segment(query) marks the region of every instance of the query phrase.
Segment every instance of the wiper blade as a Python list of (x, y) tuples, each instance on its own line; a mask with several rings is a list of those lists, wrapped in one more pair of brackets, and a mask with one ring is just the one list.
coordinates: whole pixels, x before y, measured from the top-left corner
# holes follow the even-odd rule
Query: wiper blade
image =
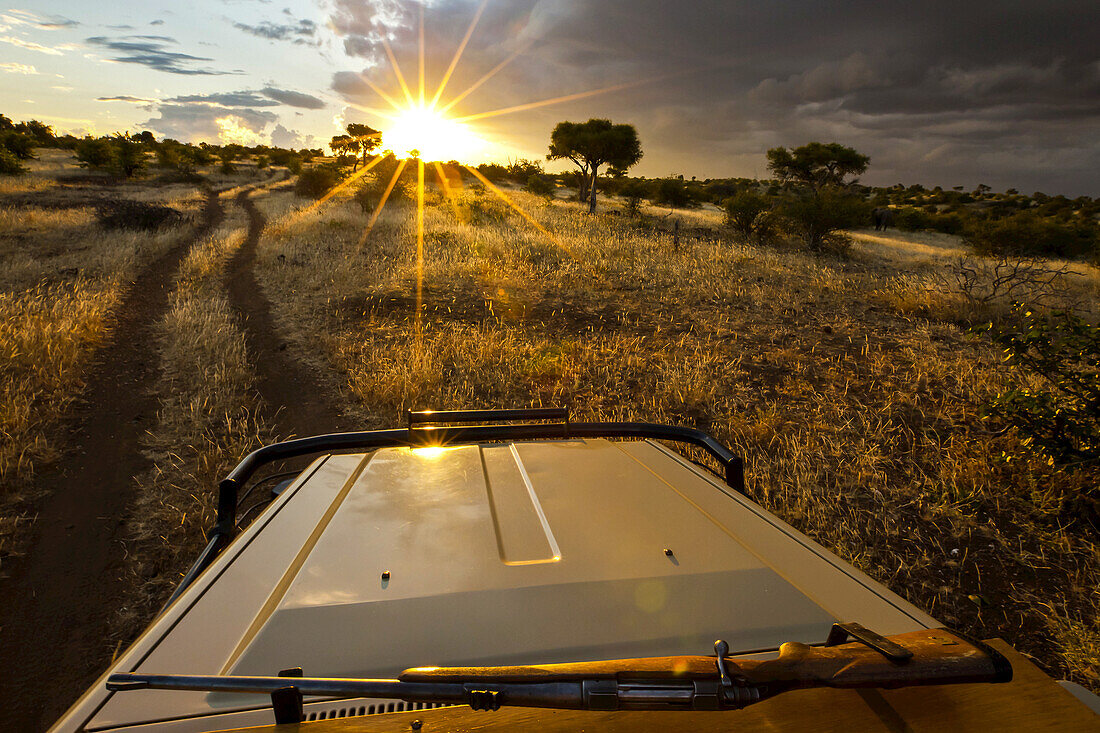
[[(716, 642), (716, 656), (681, 656), (510, 667), (430, 667), (408, 669), (396, 679), (367, 679), (113, 674), (106, 683), (109, 690), (165, 689), (272, 694), (293, 690), (299, 702), (302, 696), (387, 698), (416, 703), (466, 704), (477, 710), (495, 710), (502, 706), (600, 710), (735, 710), (789, 690), (813, 687), (856, 688), (893, 688), (907, 686), (1010, 681), (1012, 668), (998, 651), (946, 629), (924, 630), (885, 638), (856, 624), (837, 624), (823, 648), (792, 642), (783, 644), (776, 660), (729, 659), (726, 642)], [(840, 644), (851, 634), (858, 641)]]

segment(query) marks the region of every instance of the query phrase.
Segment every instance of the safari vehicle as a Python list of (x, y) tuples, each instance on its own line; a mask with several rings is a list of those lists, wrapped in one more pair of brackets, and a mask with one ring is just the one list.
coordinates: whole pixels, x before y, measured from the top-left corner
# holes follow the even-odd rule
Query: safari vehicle
[[(745, 497), (742, 461), (710, 436), (696, 430), (640, 423), (572, 423), (563, 409), (410, 413), (406, 428), (315, 437), (274, 444), (250, 454), (219, 486), (218, 519), (207, 546), (155, 622), (53, 728), (57, 731), (209, 731), (246, 728), (316, 731), (487, 730), (1000, 730), (1085, 730), (1100, 720), (1086, 705), (1000, 641), (981, 643), (942, 628), (938, 622), (811, 541)], [(313, 453), (319, 457), (292, 478), (254, 479), (261, 468)], [(686, 446), (722, 467), (718, 476), (665, 444)]]

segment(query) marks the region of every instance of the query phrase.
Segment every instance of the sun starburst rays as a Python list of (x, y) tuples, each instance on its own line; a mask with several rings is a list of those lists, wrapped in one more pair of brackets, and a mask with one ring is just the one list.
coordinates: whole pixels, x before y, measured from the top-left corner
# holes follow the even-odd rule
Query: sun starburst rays
[[(412, 158), (416, 160), (415, 226), (416, 248), (416, 308), (414, 323), (416, 338), (420, 338), (422, 326), (425, 228), (425, 160), (432, 162), (444, 194), (457, 219), (461, 213), (454, 189), (440, 160), (446, 158), (471, 157), (475, 143), (482, 142), (466, 123), (622, 90), (646, 82), (636, 81), (458, 117), (449, 116), (449, 112), (531, 47), (533, 40), (526, 41), (485, 74), (445, 103), (441, 101), (490, 0), (482, 0), (437, 87), (428, 102), (424, 5), (420, 3), (417, 32), (417, 86), (415, 92), (409, 85), (388, 39), (383, 35), (380, 39), (405, 104), (362, 73), (360, 77), (391, 109), (383, 110), (351, 102), (348, 106), (388, 121), (392, 127), (382, 135), (399, 162), (358, 241), (358, 247), (363, 248)], [(474, 167), (462, 164), (465, 170), (533, 227), (576, 261), (571, 249)], [(390, 154), (378, 156), (307, 209), (305, 213), (315, 210), (364, 176)]]

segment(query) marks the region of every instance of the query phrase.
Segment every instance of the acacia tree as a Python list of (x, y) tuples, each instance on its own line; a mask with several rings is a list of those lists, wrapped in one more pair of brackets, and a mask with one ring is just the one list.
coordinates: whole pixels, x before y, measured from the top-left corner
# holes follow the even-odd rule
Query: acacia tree
[(866, 171), (870, 161), (869, 157), (861, 154), (851, 148), (835, 143), (824, 144), (817, 142), (812, 142), (789, 151), (781, 146), (767, 151), (768, 167), (782, 183), (808, 188), (817, 191), (828, 186), (847, 186), (856, 181), (845, 182), (845, 177), (852, 175), (860, 175)]
[(837, 143), (812, 142), (789, 151), (781, 146), (767, 151), (768, 167), (787, 188), (787, 198), (781, 210), (792, 229), (798, 233), (811, 251), (821, 252), (831, 249), (845, 251), (850, 241), (839, 232), (866, 221), (869, 215), (869, 206), (862, 198), (851, 193), (849, 187), (857, 182), (846, 178), (864, 173), (869, 165), (869, 157)]
[[(381, 145), (382, 136), (380, 131), (374, 129), (364, 124), (356, 123), (349, 123), (346, 127), (348, 135), (347, 136), (357, 144), (357, 149), (360, 153), (362, 157), (362, 162), (365, 166), (367, 162), (367, 156)], [(358, 162), (353, 167), (353, 172), (357, 168)]]
[[(342, 134), (333, 137), (330, 142), (329, 146), (338, 157), (342, 157), (346, 155), (357, 155), (360, 148), (360, 143), (349, 135)], [(358, 157), (356, 157), (356, 167), (358, 162)]]
[(636, 129), (630, 124), (616, 124), (604, 119), (591, 119), (586, 123), (561, 122), (553, 129), (547, 160), (569, 159), (580, 168), (580, 200), (588, 199), (590, 214), (596, 211), (597, 184), (599, 167), (606, 164), (616, 171), (624, 172), (642, 158), (642, 152)]

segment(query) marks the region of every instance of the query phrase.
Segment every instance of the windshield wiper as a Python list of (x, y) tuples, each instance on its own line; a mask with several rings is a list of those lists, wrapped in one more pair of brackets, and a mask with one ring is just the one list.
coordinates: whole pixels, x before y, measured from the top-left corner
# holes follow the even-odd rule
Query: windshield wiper
[[(892, 688), (909, 686), (1011, 681), (1013, 671), (1007, 660), (993, 648), (945, 629), (923, 630), (885, 638), (857, 624), (837, 624), (821, 648), (794, 642), (782, 644), (777, 658), (769, 660), (730, 659), (726, 642), (715, 642), (716, 656), (681, 656), (507, 667), (425, 667), (405, 670), (397, 679), (368, 679), (112, 674), (107, 681), (108, 690), (164, 689), (271, 694), (278, 722), (300, 721), (302, 696), (383, 698), (426, 703), (465, 704), (477, 710), (495, 710), (503, 706), (601, 710), (735, 710), (790, 690), (815, 687), (852, 688)], [(851, 635), (856, 642), (843, 643)]]

